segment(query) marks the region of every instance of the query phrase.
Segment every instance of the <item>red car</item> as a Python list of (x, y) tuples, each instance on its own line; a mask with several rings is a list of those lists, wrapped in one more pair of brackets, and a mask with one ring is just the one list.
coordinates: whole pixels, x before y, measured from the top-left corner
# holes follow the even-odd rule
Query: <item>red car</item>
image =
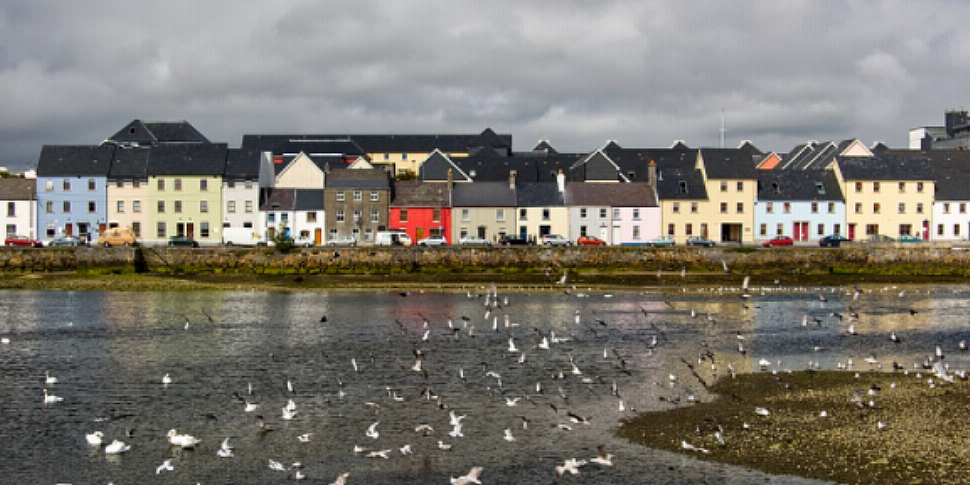
[(17, 235), (8, 235), (5, 240), (4, 244), (7, 246), (17, 246), (38, 247), (42, 247), (43, 243), (37, 240), (29, 238), (25, 236)]
[(763, 243), (763, 247), (786, 246), (792, 246), (794, 242), (790, 236), (778, 236), (770, 240)]
[(607, 245), (605, 241), (594, 236), (587, 235), (585, 236), (580, 236), (577, 240), (577, 245), (588, 246), (602, 246)]

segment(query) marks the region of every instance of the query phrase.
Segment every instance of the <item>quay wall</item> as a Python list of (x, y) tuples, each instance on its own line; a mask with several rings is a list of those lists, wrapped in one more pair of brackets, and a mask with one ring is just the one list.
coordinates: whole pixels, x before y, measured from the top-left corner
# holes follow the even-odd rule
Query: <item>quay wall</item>
[(159, 247), (0, 248), (0, 273), (69, 272), (98, 274), (123, 272), (173, 274), (237, 273), (242, 274), (456, 274), (477, 272), (521, 273), (561, 271), (634, 272), (663, 272), (720, 273), (769, 274), (876, 274), (970, 276), (970, 249), (939, 243), (895, 244), (854, 245), (838, 248), (783, 248), (725, 247), (703, 248), (570, 247), (560, 248), (531, 247), (467, 248), (454, 247), (440, 248), (307, 248), (281, 253), (272, 248), (215, 247), (194, 249)]

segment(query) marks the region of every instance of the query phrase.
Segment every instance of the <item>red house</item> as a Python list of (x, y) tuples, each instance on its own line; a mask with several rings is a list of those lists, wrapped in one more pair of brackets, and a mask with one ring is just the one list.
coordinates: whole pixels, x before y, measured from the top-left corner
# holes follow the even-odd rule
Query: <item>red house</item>
[(431, 235), (443, 235), (450, 245), (454, 243), (451, 239), (451, 206), (449, 184), (445, 182), (396, 181), (394, 185), (394, 194), (390, 207), (389, 228), (405, 230), (415, 243)]

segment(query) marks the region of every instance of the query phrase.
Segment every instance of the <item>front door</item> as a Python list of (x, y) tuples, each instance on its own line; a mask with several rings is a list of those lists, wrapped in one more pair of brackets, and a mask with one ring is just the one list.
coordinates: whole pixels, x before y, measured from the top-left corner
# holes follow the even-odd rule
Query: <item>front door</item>
[(419, 241), (425, 238), (425, 228), (421, 227), (417, 227), (415, 231), (415, 237), (416, 235), (415, 241)]
[(316, 228), (314, 234), (314, 244), (318, 246), (321, 245), (322, 241), (322, 229), (320, 228)]
[(848, 233), (847, 237), (850, 239), (854, 240), (855, 239), (856, 225), (854, 224), (849, 224), (848, 229)]
[(194, 225), (193, 223), (189, 223), (187, 224), (186, 225), (186, 236), (191, 239), (194, 239)]

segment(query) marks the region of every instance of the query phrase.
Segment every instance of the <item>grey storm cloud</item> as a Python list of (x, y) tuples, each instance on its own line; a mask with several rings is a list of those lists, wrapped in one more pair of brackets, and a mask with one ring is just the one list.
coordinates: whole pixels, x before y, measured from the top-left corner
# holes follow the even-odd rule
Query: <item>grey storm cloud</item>
[(717, 146), (723, 115), (728, 146), (749, 139), (762, 149), (785, 151), (804, 141), (853, 138), (904, 147), (910, 127), (941, 124), (944, 110), (965, 107), (970, 66), (970, 4), (956, 0), (908, 1), (669, 2), (628, 0), (609, 1), (459, 2), (430, 1), (132, 2), (38, 2), (15, 0), (0, 3), (0, 164), (15, 167), (33, 164), (43, 144), (90, 144), (99, 142), (133, 119), (190, 121), (211, 139), (237, 146), (244, 133), (477, 133), (487, 127), (513, 135), (517, 149), (529, 149), (538, 139), (548, 139), (561, 151), (590, 151), (613, 139), (625, 146), (665, 146), (682, 139), (692, 146)]

